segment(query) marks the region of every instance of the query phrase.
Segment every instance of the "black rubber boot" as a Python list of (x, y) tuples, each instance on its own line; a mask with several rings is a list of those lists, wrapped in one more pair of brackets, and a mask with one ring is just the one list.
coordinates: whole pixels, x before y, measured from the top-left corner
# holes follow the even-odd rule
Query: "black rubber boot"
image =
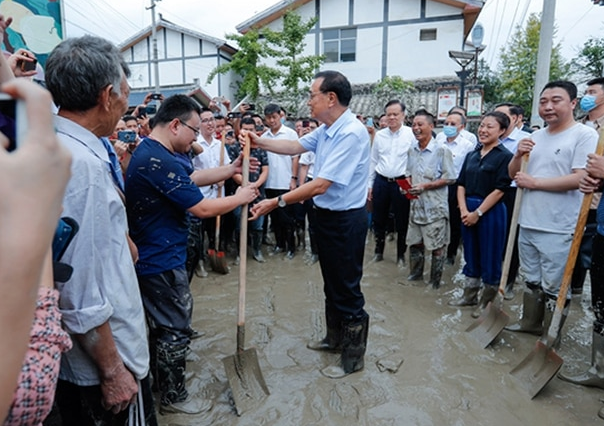
[(261, 249), (262, 235), (262, 230), (256, 231), (251, 231), (252, 249), (253, 257), (257, 262), (264, 263), (265, 259), (263, 256)]
[(407, 249), (407, 247), (404, 234), (403, 232), (397, 232), (397, 266), (402, 269), (405, 265), (405, 253)]
[(160, 414), (171, 413), (196, 414), (209, 410), (212, 406), (212, 401), (200, 398), (191, 398), (185, 387), (185, 377), (187, 344), (175, 345), (159, 342), (156, 347), (157, 355), (158, 386), (161, 392)]
[(519, 321), (513, 324), (506, 326), (505, 329), (509, 331), (520, 332), (524, 332), (536, 335), (541, 335), (543, 331), (543, 321), (545, 305), (545, 297), (543, 291), (539, 285), (526, 282), (523, 295), (523, 314)]
[(321, 340), (308, 342), (307, 347), (312, 350), (332, 352), (340, 352), (342, 345), (342, 327), (341, 323), (334, 315), (329, 313), (326, 310), (326, 328), (327, 326), (326, 336)]
[[(553, 317), (555, 309), (556, 303), (556, 297), (546, 295), (546, 297), (543, 324), (543, 330), (540, 341), (547, 343), (549, 330)], [(561, 339), (561, 332), (569, 312), (571, 299), (567, 299), (562, 312), (557, 334), (555, 337), (552, 347), (555, 349), (559, 348)]]
[(369, 317), (366, 313), (363, 318), (342, 322), (342, 352), (340, 365), (327, 367), (320, 372), (326, 376), (332, 378), (340, 378), (361, 370), (364, 368), (364, 357), (366, 350), (369, 320)]
[(375, 240), (376, 245), (375, 247), (373, 260), (374, 262), (378, 262), (383, 260), (383, 255), (385, 244), (385, 239), (383, 238), (377, 238), (376, 236), (376, 242)]
[(423, 247), (419, 248), (416, 246), (411, 246), (410, 251), (409, 262), (410, 274), (407, 279), (409, 281), (418, 281), (423, 279), (424, 261), (424, 252)]
[(591, 365), (589, 369), (583, 373), (576, 375), (570, 375), (561, 373), (557, 376), (563, 380), (574, 384), (604, 389), (604, 337), (602, 333), (604, 332), (604, 324), (594, 322), (594, 327), (592, 341), (592, 354)]
[(456, 306), (460, 307), (465, 306), (473, 306), (477, 305), (478, 301), (478, 295), (480, 288), (480, 282), (479, 278), (466, 277), (466, 282), (464, 287), (462, 296), (460, 298), (449, 301), (448, 304), (450, 306)]
[(482, 293), (477, 308), (472, 312), (471, 316), (474, 318), (478, 318), (486, 308), (489, 302), (492, 302), (495, 298), (497, 294), (498, 290), (498, 286), (490, 285), (484, 285)]
[[(446, 257), (444, 254), (438, 254), (439, 255), (432, 254), (431, 266), (430, 283), (433, 289), (437, 289), (441, 286), (441, 281), (444, 264)], [(441, 249), (441, 253), (444, 251)]]

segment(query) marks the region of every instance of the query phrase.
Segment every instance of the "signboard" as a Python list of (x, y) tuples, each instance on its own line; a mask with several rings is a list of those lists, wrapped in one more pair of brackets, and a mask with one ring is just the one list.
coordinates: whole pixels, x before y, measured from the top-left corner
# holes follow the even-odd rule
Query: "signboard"
[(437, 120), (445, 120), (447, 116), (450, 109), (458, 104), (458, 92), (457, 88), (453, 87), (446, 87), (437, 89), (437, 95), (438, 99), (437, 108)]
[(61, 4), (63, 0), (0, 0), (0, 13), (6, 18), (12, 17), (13, 21), (6, 31), (2, 43), (2, 49), (9, 52), (13, 52), (21, 48), (27, 49), (35, 54), (39, 64), (43, 67), (50, 52), (62, 40), (63, 32)]
[(467, 96), (467, 117), (479, 117), (482, 115), (483, 101), (483, 91), (480, 89), (471, 89), (466, 92)]

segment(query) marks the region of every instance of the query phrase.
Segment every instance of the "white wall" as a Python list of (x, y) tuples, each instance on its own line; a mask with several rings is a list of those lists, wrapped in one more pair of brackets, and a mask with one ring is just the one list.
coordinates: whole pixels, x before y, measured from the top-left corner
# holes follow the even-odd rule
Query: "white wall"
[(431, 1), (426, 1), (426, 16), (428, 17), (445, 16), (450, 15), (461, 14), (463, 11), (459, 8), (442, 3)]
[(320, 28), (328, 28), (348, 26), (349, 8), (349, 0), (329, 0), (327, 1), (321, 1), (320, 20)]
[(406, 0), (404, 1), (390, 1), (389, 6), (389, 21), (399, 20), (406, 19), (415, 19), (420, 17), (421, 8), (420, 1), (416, 0)]
[[(354, 21), (356, 25), (368, 23), (383, 22), (383, 12), (384, 4), (383, 0), (365, 0), (363, 1), (355, 0), (354, 5)], [(391, 0), (390, 4), (394, 3)]]

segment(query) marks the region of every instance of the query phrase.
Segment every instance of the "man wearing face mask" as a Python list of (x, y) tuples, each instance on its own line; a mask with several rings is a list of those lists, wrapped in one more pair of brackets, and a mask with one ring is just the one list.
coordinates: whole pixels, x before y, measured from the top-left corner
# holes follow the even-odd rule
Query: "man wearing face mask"
[[(449, 113), (445, 120), (443, 127), (443, 133), (446, 139), (442, 142), (452, 153), (453, 159), (454, 171), (456, 178), (459, 176), (466, 155), (474, 149), (475, 145), (470, 141), (461, 135), (461, 130), (465, 128), (466, 118), (459, 112), (455, 111)], [(448, 204), (449, 212), (450, 242), (447, 249), (446, 263), (453, 266), (461, 238), (461, 219), (460, 212), (457, 200), (457, 183), (448, 186)]]
[(587, 125), (597, 130), (604, 125), (604, 77), (600, 77), (589, 81), (587, 84), (587, 88), (585, 94), (579, 103), (582, 110), (587, 112), (587, 115), (583, 118), (582, 122)]

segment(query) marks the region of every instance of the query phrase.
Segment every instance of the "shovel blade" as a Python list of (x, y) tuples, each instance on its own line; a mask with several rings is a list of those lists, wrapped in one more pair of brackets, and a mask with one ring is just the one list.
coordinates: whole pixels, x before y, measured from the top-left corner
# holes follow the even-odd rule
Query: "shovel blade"
[(230, 271), (225, 254), (224, 252), (220, 251), (216, 252), (215, 253), (213, 269), (216, 272), (223, 274), (228, 274)]
[(508, 323), (510, 317), (501, 309), (490, 302), (476, 321), (469, 326), (465, 331), (469, 333), (484, 349), (492, 342)]
[(531, 399), (535, 397), (559, 371), (563, 363), (562, 359), (555, 351), (552, 347), (547, 345), (540, 341), (537, 341), (535, 348), (523, 361), (510, 371), (510, 374), (518, 379), (523, 387), (528, 393)]
[(260, 404), (270, 393), (262, 374), (258, 361), (258, 357), (255, 349), (251, 348), (230, 356), (224, 358), (223, 362), (228, 380), (231, 388), (236, 410), (238, 416)]

